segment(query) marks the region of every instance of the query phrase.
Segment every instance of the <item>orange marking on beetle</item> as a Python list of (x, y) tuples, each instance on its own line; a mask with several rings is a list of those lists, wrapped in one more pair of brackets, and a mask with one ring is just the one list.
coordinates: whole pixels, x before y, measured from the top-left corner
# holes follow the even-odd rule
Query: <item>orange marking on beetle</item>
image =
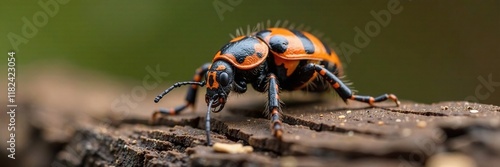
[(303, 35), (309, 39), (313, 45), (314, 49), (314, 52), (317, 53), (326, 53), (326, 51), (325, 47), (321, 41), (313, 35), (307, 32), (302, 31)]
[(169, 110), (169, 114), (172, 115), (176, 115), (175, 110), (176, 109), (172, 108)]
[(226, 69), (226, 66), (222, 65), (218, 65), (220, 66), (217, 66), (216, 70), (221, 71)]
[[(269, 48), (268, 47), (263, 41), (259, 41), (259, 43), (254, 45), (255, 54), (247, 56), (242, 63), (239, 63), (236, 59), (234, 55), (230, 54), (221, 54), (221, 50), (220, 52), (219, 50), (212, 61), (213, 62), (214, 62), (221, 59), (229, 62), (233, 65), (239, 69), (246, 70), (251, 69), (256, 67), (265, 61), (268, 55)], [(261, 53), (261, 57), (258, 57), (257, 53)]]
[(295, 70), (299, 64), (301, 62), (297, 60), (289, 60), (283, 59), (280, 57), (276, 57), (274, 58), (276, 66), (280, 66), (283, 65), (286, 70), (286, 75), (287, 77), (291, 75)]
[[(216, 79), (216, 72), (212, 71), (213, 72), (209, 72), (206, 79), (207, 87), (209, 89), (217, 89), (219, 88), (219, 84)], [(210, 82), (211, 77), (213, 79), (213, 83), (211, 85)]]
[(292, 36), (294, 36), (294, 34), (290, 31), (288, 29), (282, 28), (269, 28), (266, 30), (270, 30), (271, 32), (271, 34), (267, 36), (264, 40), (267, 42), (269, 42), (270, 38), (274, 35)]
[(252, 64), (256, 62), (259, 62), (261, 58), (259, 58), (255, 53), (254, 55), (250, 55), (246, 57), (245, 58), (244, 62), (242, 63), (248, 64)]
[(273, 34), (284, 36), (288, 42), (288, 46), (286, 51), (283, 53), (282, 54), (287, 56), (284, 57), (293, 57), (296, 55), (302, 55), (307, 54), (304, 47), (302, 42), (299, 37), (294, 34), (294, 33), (287, 29), (281, 29), (277, 31), (275, 30), (272, 31), (271, 35), (275, 35)]
[(325, 76), (326, 75), (326, 71), (327, 70), (323, 69), (319, 72), (321, 74), (319, 75)]
[[(339, 75), (343, 75), (342, 65), (338, 56), (333, 49), (330, 49), (331, 54), (327, 53), (325, 48), (329, 46), (324, 46), (322, 42), (318, 38), (311, 34), (307, 32), (301, 31), (306, 37), (310, 39), (314, 46), (315, 50), (314, 54), (307, 54), (303, 45), (299, 38), (293, 33), (289, 30), (285, 28), (268, 28), (271, 32), (271, 34), (267, 36), (263, 39), (265, 42), (269, 43), (271, 37), (277, 35), (284, 36), (289, 42), (287, 49), (285, 53), (276, 53), (271, 50), (275, 57), (279, 57), (286, 60), (312, 60), (327, 61), (332, 63), (336, 65), (339, 72)], [(280, 63), (276, 65), (281, 65)]]
[(193, 79), (193, 81), (199, 82), (201, 80), (201, 76), (199, 75), (195, 75)]
[[(317, 56), (322, 57), (322, 58), (331, 62), (333, 62), (339, 67), (343, 66), (342, 65), (338, 57), (338, 56), (333, 49), (328, 46), (324, 46), (323, 43), (323, 42), (313, 35), (307, 32), (302, 31), (303, 34), (312, 42), (315, 49), (315, 53), (324, 53), (322, 54), (314, 55)], [(331, 54), (329, 56), (325, 48), (330, 48), (330, 50)]]
[[(335, 51), (328, 46), (324, 46), (323, 43), (323, 42), (313, 35), (307, 32), (302, 31), (303, 34), (312, 42), (315, 49), (314, 57), (320, 57), (325, 60), (327, 60), (331, 62), (334, 62), (340, 69), (342, 65)], [(329, 56), (325, 48), (329, 47), (330, 49), (331, 54)]]
[(334, 88), (337, 89), (341, 86), (340, 85), (338, 82), (335, 82), (333, 85)]
[(247, 36), (238, 36), (240, 37), (236, 37), (229, 41), (232, 42), (239, 41), (240, 40), (246, 37)]
[(278, 108), (273, 108), (271, 114), (274, 115), (279, 114), (278, 110), (276, 109)]
[(374, 104), (375, 99), (372, 97), (370, 97), (369, 100), (369, 104), (372, 105)]
[[(276, 89), (276, 91), (278, 91), (281, 89), (277, 86), (279, 85), (277, 83), (275, 86), (274, 84), (274, 89)], [(280, 99), (280, 95), (277, 93), (279, 92), (276, 92), (276, 99)]]
[(307, 54), (303, 45), (299, 37), (297, 37), (294, 33), (287, 29), (283, 28), (268, 28), (272, 33), (263, 40), (269, 43), (271, 37), (277, 35), (283, 36), (287, 39), (288, 43), (288, 49), (283, 53), (278, 53), (272, 52), (276, 55), (284, 59), (293, 60), (302, 60), (306, 59), (313, 60), (323, 60), (334, 61), (330, 58), (331, 56), (327, 54), (325, 49), (317, 50), (318, 47), (323, 46), (320, 40), (308, 33), (302, 31), (303, 34), (310, 39), (313, 44), (315, 48), (315, 52), (312, 54)]

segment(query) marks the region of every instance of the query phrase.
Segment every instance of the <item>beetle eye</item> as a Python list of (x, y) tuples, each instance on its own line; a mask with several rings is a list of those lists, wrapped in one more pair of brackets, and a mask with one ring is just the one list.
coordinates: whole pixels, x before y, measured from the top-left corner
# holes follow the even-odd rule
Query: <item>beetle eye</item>
[(227, 73), (226, 72), (222, 72), (219, 76), (219, 83), (223, 86), (227, 86), (229, 83), (229, 77)]

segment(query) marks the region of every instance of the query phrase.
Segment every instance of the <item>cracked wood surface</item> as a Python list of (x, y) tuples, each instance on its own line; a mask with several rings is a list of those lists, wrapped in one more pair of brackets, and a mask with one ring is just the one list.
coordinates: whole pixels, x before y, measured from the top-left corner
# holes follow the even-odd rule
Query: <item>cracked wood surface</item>
[[(94, 166), (385, 166), (415, 166), (432, 165), (451, 157), (453, 162), (460, 162), (464, 166), (470, 165), (487, 166), (500, 163), (500, 110), (498, 106), (464, 102), (445, 102), (433, 104), (422, 104), (404, 101), (400, 107), (393, 107), (393, 102), (382, 103), (373, 108), (361, 103), (352, 102), (348, 105), (327, 100), (321, 101), (288, 101), (283, 109), (284, 136), (281, 142), (271, 135), (269, 118), (262, 114), (264, 103), (245, 99), (233, 100), (222, 112), (212, 114), (211, 129), (213, 142), (240, 143), (254, 147), (254, 152), (249, 154), (227, 154), (214, 152), (212, 148), (205, 146), (204, 118), (205, 114), (203, 106), (195, 112), (186, 111), (177, 116), (166, 116), (161, 118), (156, 126), (150, 125), (150, 112), (145, 111), (138, 115), (132, 115), (111, 125), (89, 124), (79, 127), (65, 148), (57, 154), (56, 163), (71, 166), (89, 165)], [(471, 110), (480, 111), (474, 114)]]
[[(204, 146), (205, 141), (204, 118), (206, 109), (201, 90), (195, 112), (187, 110), (177, 116), (162, 118), (157, 126), (149, 124), (153, 110), (162, 107), (172, 107), (183, 103), (185, 90), (181, 88), (170, 94), (158, 105), (152, 102), (157, 93), (163, 91), (161, 86), (147, 92), (146, 96), (127, 100), (122, 97), (130, 97), (132, 91), (141, 83), (133, 83), (128, 86), (99, 74), (67, 68), (35, 68), (33, 75), (22, 75), (22, 87), (19, 91), (19, 106), (16, 115), (16, 160), (9, 160), (4, 156), (0, 157), (0, 161), (3, 166), (58, 167), (63, 166), (382, 166), (399, 166), (403, 167), (448, 165), (456, 167), (479, 166), (487, 167), (500, 165), (500, 107), (491, 105), (463, 102), (444, 102), (432, 104), (423, 104), (404, 101), (398, 109), (391, 103), (380, 103), (374, 109), (366, 105), (350, 101), (349, 105), (330, 99), (331, 94), (317, 97), (301, 93), (279, 94), (285, 102), (282, 118), (285, 127), (283, 140), (279, 141), (271, 136), (269, 120), (264, 113), (266, 95), (250, 91), (240, 96), (231, 95), (225, 109), (219, 113), (212, 114), (212, 137), (215, 142), (232, 143), (240, 143), (253, 146), (255, 152), (248, 154), (233, 154), (215, 153), (211, 147)], [(120, 108), (112, 108), (117, 100), (126, 104)], [(0, 117), (1, 122), (7, 122), (8, 117)], [(8, 147), (6, 142), (0, 142), (2, 148)], [(6, 137), (5, 131), (0, 131), (0, 137)], [(6, 150), (1, 148), (2, 155), (7, 155)], [(6, 101), (0, 101), (5, 107)]]

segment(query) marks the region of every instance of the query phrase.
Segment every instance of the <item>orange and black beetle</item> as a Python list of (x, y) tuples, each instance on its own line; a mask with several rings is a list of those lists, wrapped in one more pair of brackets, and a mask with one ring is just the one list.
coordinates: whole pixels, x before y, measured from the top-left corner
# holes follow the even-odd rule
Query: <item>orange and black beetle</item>
[(272, 134), (280, 139), (283, 132), (282, 124), (279, 117), (281, 111), (280, 107), (279, 90), (304, 90), (318, 92), (324, 92), (332, 88), (337, 92), (344, 101), (348, 99), (364, 102), (373, 105), (373, 103), (391, 99), (399, 106), (399, 102), (394, 94), (386, 94), (376, 97), (356, 95), (338, 78), (343, 75), (342, 66), (336, 53), (310, 33), (301, 31), (282, 28), (268, 28), (249, 35), (240, 36), (233, 39), (217, 52), (211, 63), (207, 63), (198, 69), (192, 81), (176, 83), (154, 99), (156, 103), (165, 95), (176, 87), (191, 84), (186, 97), (186, 104), (170, 109), (160, 109), (153, 114), (153, 119), (160, 115), (166, 114), (173, 115), (177, 114), (187, 107), (192, 106), (195, 102), (198, 86), (207, 86), (205, 100), (208, 106), (206, 121), (207, 144), (210, 145), (210, 110), (217, 112), (222, 110), (231, 91), (242, 93), (247, 92), (247, 84), (251, 84), (254, 89), (260, 92), (268, 92), (268, 110), (270, 114)]

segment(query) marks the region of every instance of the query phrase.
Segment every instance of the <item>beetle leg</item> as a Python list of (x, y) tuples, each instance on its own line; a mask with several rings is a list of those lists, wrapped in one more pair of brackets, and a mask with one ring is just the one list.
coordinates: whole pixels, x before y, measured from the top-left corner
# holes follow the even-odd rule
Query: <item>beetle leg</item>
[(161, 108), (155, 111), (152, 116), (152, 122), (156, 122), (159, 117), (163, 115), (176, 115), (178, 114), (186, 108), (190, 106), (193, 108), (196, 100), (197, 91), (199, 86), (204, 86), (205, 82), (201, 82), (204, 76), (207, 72), (211, 64), (212, 63), (206, 63), (196, 70), (195, 74), (192, 81), (190, 82), (178, 82), (176, 83), (168, 89), (162, 94), (158, 96), (155, 100), (155, 102), (158, 102), (163, 96), (164, 95), (173, 89), (180, 86), (185, 85), (191, 84), (191, 85), (188, 89), (186, 97), (186, 101), (185, 104), (173, 108), (167, 109), (163, 109)]
[(246, 81), (245, 81), (241, 79), (235, 79), (234, 81), (234, 85), (233, 90), (238, 93), (245, 93), (247, 90), (247, 85)]
[(269, 74), (268, 77), (268, 109), (271, 115), (271, 126), (272, 134), (279, 139), (281, 139), (283, 132), (283, 128), (282, 123), (280, 119), (280, 107), (279, 92), (279, 88), (276, 77), (274, 74)]
[(346, 100), (349, 99), (367, 103), (371, 105), (372, 107), (375, 102), (380, 102), (389, 99), (395, 102), (397, 106), (401, 105), (397, 97), (393, 94), (384, 94), (377, 97), (358, 95), (353, 95), (352, 91), (336, 76), (332, 73), (320, 65), (312, 63), (308, 65), (314, 67), (314, 70), (322, 76), (326, 81), (330, 83), (335, 90), (341, 97), (344, 101), (348, 101)]

